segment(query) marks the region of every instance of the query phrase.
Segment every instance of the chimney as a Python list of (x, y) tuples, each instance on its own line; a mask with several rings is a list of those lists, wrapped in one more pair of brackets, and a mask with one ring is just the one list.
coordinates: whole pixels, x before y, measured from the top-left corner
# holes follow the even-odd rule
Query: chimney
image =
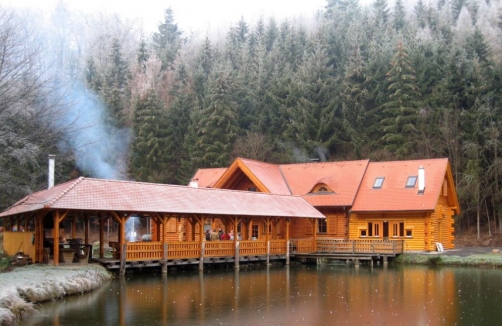
[(198, 188), (198, 179), (192, 179), (189, 184), (190, 187), (194, 188)]
[(418, 193), (419, 195), (423, 195), (425, 191), (425, 171), (423, 167), (424, 166), (420, 166), (418, 170)]
[(56, 155), (50, 154), (48, 156), (48, 189), (54, 187), (54, 175), (55, 163), (55, 159)]

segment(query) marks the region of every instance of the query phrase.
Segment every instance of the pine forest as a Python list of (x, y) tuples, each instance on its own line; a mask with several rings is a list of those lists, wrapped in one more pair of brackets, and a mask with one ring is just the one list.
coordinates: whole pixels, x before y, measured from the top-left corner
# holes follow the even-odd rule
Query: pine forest
[(313, 159), (332, 161), (367, 159), (374, 161), (448, 157), (453, 172), (462, 209), (455, 226), (458, 232), (476, 227), (486, 234), (502, 230), (502, 0), (376, 0), (365, 7), (356, 0), (327, 0), (316, 16), (280, 20), (270, 17), (251, 22), (237, 20), (227, 29), (219, 32), (187, 33), (177, 25), (176, 12), (167, 7), (156, 32), (146, 33), (138, 22), (109, 15), (75, 15), (61, 1), (48, 18), (0, 6), (0, 209), (5, 209), (27, 194), (47, 188), (47, 154), (56, 154), (56, 184), (81, 176), (186, 185), (198, 168), (227, 167), (237, 156), (274, 163), (308, 162)]

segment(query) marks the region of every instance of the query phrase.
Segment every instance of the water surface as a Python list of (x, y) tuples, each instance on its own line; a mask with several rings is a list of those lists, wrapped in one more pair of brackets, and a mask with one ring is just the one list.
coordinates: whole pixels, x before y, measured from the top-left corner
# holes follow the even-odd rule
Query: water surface
[(129, 274), (125, 277), (119, 277), (94, 292), (40, 305), (37, 314), (28, 320), (23, 321), (21, 325), (235, 325), (478, 325), (496, 325), (502, 323), (502, 270), (471, 268), (433, 268), (417, 266), (360, 268), (328, 265), (301, 265), (297, 266), (278, 266), (236, 271), (229, 269), (199, 271), (169, 271), (168, 276), (150, 273)]

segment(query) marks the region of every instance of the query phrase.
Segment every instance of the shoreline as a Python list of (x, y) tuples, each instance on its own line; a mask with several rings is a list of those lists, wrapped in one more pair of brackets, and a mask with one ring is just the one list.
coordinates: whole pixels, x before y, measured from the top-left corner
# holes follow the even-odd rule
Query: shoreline
[(502, 268), (502, 251), (495, 247), (466, 247), (464, 248), (459, 248), (442, 252), (412, 252), (402, 254), (394, 260), (394, 264), (404, 265), (408, 264), (413, 265), (446, 266), (482, 267)]
[(62, 297), (88, 292), (98, 288), (113, 278), (112, 274), (100, 265), (96, 264), (83, 265), (53, 266), (36, 264), (16, 268), (10, 272), (0, 273), (0, 325), (14, 325), (18, 320), (28, 316), (36, 310), (36, 304), (44, 301), (61, 299)]

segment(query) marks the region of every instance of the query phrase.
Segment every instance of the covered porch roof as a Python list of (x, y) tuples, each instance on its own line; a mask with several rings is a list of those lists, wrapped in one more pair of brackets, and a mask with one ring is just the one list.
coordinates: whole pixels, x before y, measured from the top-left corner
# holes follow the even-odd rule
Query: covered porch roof
[(229, 216), (258, 216), (281, 217), (320, 218), (326, 217), (299, 196), (288, 196), (207, 188), (195, 188), (184, 186), (98, 179), (80, 177), (72, 181), (61, 184), (49, 189), (37, 192), (27, 196), (0, 214), (1, 218), (43, 210), (96, 211), (100, 212), (107, 211), (143, 213), (194, 214)]

